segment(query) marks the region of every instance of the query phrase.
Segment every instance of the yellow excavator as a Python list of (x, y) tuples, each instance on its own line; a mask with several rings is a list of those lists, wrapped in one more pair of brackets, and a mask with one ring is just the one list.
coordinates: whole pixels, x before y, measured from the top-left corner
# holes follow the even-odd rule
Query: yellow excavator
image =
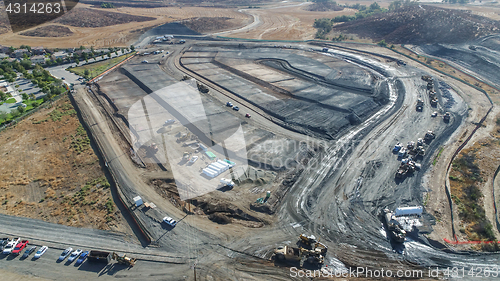
[(114, 252), (113, 251), (112, 258), (115, 260), (119, 263), (122, 264), (129, 265), (127, 266), (132, 267), (134, 266), (137, 259), (135, 258), (127, 257), (125, 253), (123, 256), (120, 256)]

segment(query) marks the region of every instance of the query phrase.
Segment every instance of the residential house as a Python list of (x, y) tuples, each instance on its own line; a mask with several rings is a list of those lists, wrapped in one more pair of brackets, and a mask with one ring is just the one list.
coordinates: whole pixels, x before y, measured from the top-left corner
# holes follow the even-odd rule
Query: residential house
[(43, 55), (37, 55), (30, 58), (30, 59), (32, 63), (37, 64), (44, 64), (46, 59), (48, 59)]
[(68, 53), (67, 53), (63, 51), (57, 51), (59, 52), (54, 52), (51, 56), (52, 59), (55, 60), (59, 58), (64, 59), (67, 55), (68, 57)]
[(32, 51), (33, 55), (41, 55), (45, 54), (45, 50), (44, 48), (40, 46), (41, 47), (35, 47), (31, 48), (31, 53)]
[(14, 51), (11, 55), (11, 57), (16, 58), (23, 58), (23, 57), (25, 54), (29, 56), (30, 54), (28, 50), (26, 49), (18, 49)]
[(0, 45), (0, 53), (2, 53), (6, 54), (10, 52), (10, 48), (9, 47)]

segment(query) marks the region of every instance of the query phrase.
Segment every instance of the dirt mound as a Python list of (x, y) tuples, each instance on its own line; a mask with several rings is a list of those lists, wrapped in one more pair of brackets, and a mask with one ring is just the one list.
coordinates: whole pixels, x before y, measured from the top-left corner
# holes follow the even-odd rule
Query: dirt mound
[(236, 20), (232, 18), (226, 17), (215, 18), (207, 17), (198, 17), (181, 22), (190, 29), (200, 33), (204, 33), (223, 30), (230, 29), (237, 27), (242, 24), (240, 20)]
[(334, 2), (318, 2), (320, 3), (315, 3), (311, 5), (308, 5), (306, 9), (304, 10), (311, 11), (342, 11), (344, 8), (338, 5)]
[(402, 8), (390, 13), (379, 14), (363, 19), (345, 23), (335, 26), (333, 30), (339, 32), (357, 34), (361, 37), (370, 38), (376, 41), (383, 39), (391, 43), (425, 44), (440, 43), (455, 43), (466, 42), (485, 35), (499, 31), (500, 23), (481, 16), (474, 15), (467, 11), (446, 9), (424, 5), (415, 5)]
[(76, 27), (90, 27), (94, 28), (121, 24), (132, 22), (138, 22), (151, 21), (157, 19), (152, 17), (148, 17), (131, 15), (113, 12), (109, 12), (100, 10), (96, 10), (87, 8), (82, 8), (78, 9), (74, 9), (60, 18), (55, 21), (57, 23), (68, 25)]
[(45, 26), (39, 27), (38, 28), (21, 33), (21, 35), (27, 36), (38, 37), (62, 37), (71, 36), (73, 33), (68, 27), (55, 25), (49, 25)]

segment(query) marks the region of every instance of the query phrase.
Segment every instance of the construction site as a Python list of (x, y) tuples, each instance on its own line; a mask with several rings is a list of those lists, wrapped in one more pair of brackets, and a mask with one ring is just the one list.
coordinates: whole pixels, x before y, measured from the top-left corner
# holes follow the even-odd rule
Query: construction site
[[(483, 90), (483, 85), (495, 86), (498, 80), (486, 68), (496, 69), (495, 58), (489, 53), (499, 47), (495, 36), (475, 41), (476, 49), (461, 45), (410, 46), (413, 56), (376, 44), (336, 43), (325, 41), (261, 41), (200, 35), (178, 22), (149, 30), (138, 39), (134, 56), (93, 79), (78, 85), (54, 109), (75, 108), (62, 123), (43, 122), (44, 130), (51, 132), (53, 125), (70, 138), (79, 121), (88, 136), (85, 156), (90, 161), (78, 184), (91, 186), (85, 198), (98, 201), (99, 212), (81, 202), (76, 206), (96, 216), (90, 228), (83, 215), (73, 217), (69, 205), (65, 205), (64, 218), (47, 218), (47, 211), (33, 202), (38, 200), (5, 195), (0, 232), (8, 236), (26, 234), (32, 242), (63, 250), (68, 245), (91, 248), (89, 259), (105, 263), (84, 263), (81, 268), (66, 267), (64, 271), (50, 259), (58, 256), (51, 252), (37, 263), (6, 257), (0, 261), (0, 273), (15, 270), (30, 276), (22, 268), (31, 262), (42, 278), (64, 280), (74, 276), (104, 279), (155, 280), (291, 280), (291, 268), (323, 272), (330, 270), (351, 271), (360, 268), (411, 271), (439, 268), (438, 278), (446, 278), (445, 268), (483, 269), (491, 273), (499, 270), (497, 240), (500, 236), (496, 209), (497, 191), (495, 167), (500, 126), (496, 116), (498, 97)], [(470, 77), (465, 81), (417, 60), (425, 53)], [(14, 129), (8, 129), (0, 139), (7, 143), (0, 151), (12, 162), (16, 151)], [(51, 116), (51, 107), (16, 126), (28, 131)], [(78, 204), (64, 199), (70, 189), (62, 189), (46, 198), (58, 204)], [(473, 206), (482, 215), (480, 223), (468, 220), (465, 212)], [(103, 194), (116, 205), (106, 214), (105, 203), (97, 200), (97, 193)], [(471, 74), (475, 57), (484, 60), (477, 76)], [(5, 176), (0, 187), (13, 193), (11, 178)], [(464, 63), (456, 62), (462, 53), (468, 54)], [(473, 204), (466, 200), (471, 193), (478, 198)], [(99, 181), (88, 183), (93, 173), (99, 176)], [(244, 27), (233, 30), (232, 35), (246, 32)], [(43, 186), (52, 184), (49, 178), (41, 178)], [(25, 215), (32, 210), (40, 211), (39, 215)], [(169, 34), (177, 29), (188, 34)], [(483, 149), (491, 149), (491, 155), (486, 157)], [(57, 277), (49, 276), (52, 271), (61, 272)], [(423, 275), (417, 279), (431, 279), (435, 277)], [(112, 217), (106, 224), (100, 217)]]

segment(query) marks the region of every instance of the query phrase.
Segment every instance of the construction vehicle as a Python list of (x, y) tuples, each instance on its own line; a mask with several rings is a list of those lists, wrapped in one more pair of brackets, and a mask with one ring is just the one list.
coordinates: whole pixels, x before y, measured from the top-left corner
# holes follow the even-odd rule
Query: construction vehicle
[(150, 148), (153, 152), (154, 153), (158, 152), (158, 147), (156, 143), (151, 143)]
[(120, 256), (114, 252), (113, 251), (112, 258), (115, 260), (119, 263), (122, 264), (130, 266), (128, 267), (132, 267), (134, 266), (137, 259), (135, 258), (131, 258), (126, 256), (126, 254), (125, 254), (122, 256)]
[(417, 101), (416, 110), (418, 111), (422, 111), (423, 109), (424, 104), (423, 100), (419, 98)]
[(435, 98), (436, 98), (436, 92), (434, 90), (430, 90), (432, 91), (429, 91), (429, 97), (431, 100)]
[(414, 141), (410, 141), (409, 143), (408, 141), (407, 148), (409, 151), (414, 149), (415, 147), (415, 143)]
[(188, 140), (191, 137), (190, 133), (186, 133), (188, 134), (182, 134), (178, 137), (177, 141), (179, 142)]
[(430, 76), (428, 75), (424, 75), (420, 78), (426, 82), (434, 81), (432, 80), (434, 79)]
[(106, 263), (106, 264), (110, 262), (112, 256), (111, 255), (109, 252), (99, 251), (91, 250), (87, 259), (88, 259), (89, 262), (97, 262)]
[(395, 177), (398, 178), (402, 178), (406, 175), (412, 173), (416, 170), (419, 170), (421, 167), (421, 165), (415, 162), (409, 158), (406, 158), (401, 161), (401, 164), (396, 172)]
[(281, 261), (286, 261), (299, 262), (301, 268), (305, 262), (311, 264), (316, 265), (320, 267), (324, 264), (324, 257), (327, 252), (327, 246), (319, 242), (313, 235), (309, 236), (301, 234), (297, 243), (298, 247), (284, 246), (278, 247), (274, 252), (273, 259)]
[(417, 143), (417, 147), (422, 147), (424, 142), (422, 138), (418, 138)]
[(446, 112), (443, 117), (444, 122), (449, 122), (451, 116), (449, 112)]
[(384, 222), (386, 229), (389, 233), (391, 237), (395, 242), (402, 243), (405, 241), (406, 233), (406, 231), (402, 229), (402, 228), (399, 222), (395, 219), (394, 214), (394, 213), (387, 209), (384, 209), (383, 212)]
[(435, 138), (435, 134), (431, 131), (428, 131), (425, 135), (424, 140), (426, 141), (430, 141)]
[(436, 105), (437, 107), (438, 99), (437, 98), (433, 98), (433, 100), (432, 98), (430, 102), (431, 106), (435, 107)]

